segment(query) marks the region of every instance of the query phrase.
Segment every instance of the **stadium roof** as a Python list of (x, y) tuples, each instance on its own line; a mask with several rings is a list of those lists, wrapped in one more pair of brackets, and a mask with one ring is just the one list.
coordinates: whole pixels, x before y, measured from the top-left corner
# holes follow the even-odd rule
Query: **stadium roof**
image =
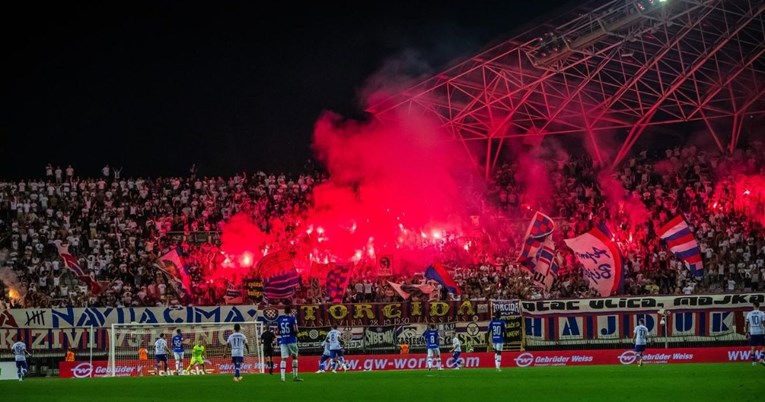
[[(371, 106), (368, 110), (381, 120), (397, 118), (402, 113), (429, 116), (438, 120), (454, 140), (461, 141), (467, 149), (474, 149), (473, 142), (480, 143), (481, 155), (469, 152), (476, 163), (483, 166), (487, 175), (500, 159), (501, 150), (511, 138), (523, 138), (525, 142), (541, 142), (546, 135), (565, 134), (583, 135), (598, 162), (618, 165), (647, 127), (694, 121), (703, 122), (720, 151), (732, 151), (736, 146), (746, 116), (765, 113), (765, 16), (765, 0), (595, 0), (569, 9), (444, 71)], [(605, 132), (619, 134), (623, 141), (618, 153), (610, 157), (602, 153), (598, 137)], [(714, 124), (723, 118), (727, 124)]]

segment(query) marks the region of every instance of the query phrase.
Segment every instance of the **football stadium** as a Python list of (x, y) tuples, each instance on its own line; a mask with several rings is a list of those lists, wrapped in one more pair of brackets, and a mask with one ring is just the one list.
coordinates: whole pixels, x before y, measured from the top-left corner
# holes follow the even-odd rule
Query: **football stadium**
[(185, 2), (56, 5), (44, 10), (19, 5), (8, 41), (9, 67), (0, 163), (0, 393), (5, 401), (468, 401), (479, 400), (580, 401), (756, 401), (765, 379), (765, 217), (765, 0), (544, 0), (533, 2), (275, 5), (271, 15), (261, 4)]

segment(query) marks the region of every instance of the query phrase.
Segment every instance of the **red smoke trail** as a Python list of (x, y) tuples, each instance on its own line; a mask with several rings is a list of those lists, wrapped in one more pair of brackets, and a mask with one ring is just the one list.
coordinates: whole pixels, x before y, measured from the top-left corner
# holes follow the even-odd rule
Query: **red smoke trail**
[(269, 222), (270, 231), (261, 230), (245, 213), (240, 213), (223, 226), (222, 250), (228, 261), (217, 269), (217, 274), (226, 276), (233, 272), (247, 272), (266, 252), (287, 247), (296, 251), (295, 264), (304, 276), (309, 276), (311, 263), (353, 264), (362, 267), (374, 267), (379, 256), (392, 255), (394, 273), (409, 273), (422, 270), (442, 253), (446, 239), (459, 236), (471, 205), (478, 202), (462, 190), (461, 178), (472, 170), (462, 150), (443, 140), (438, 127), (423, 120), (405, 119), (400, 125), (345, 121), (336, 115), (327, 112), (316, 124), (313, 144), (316, 155), (329, 172), (329, 180), (316, 186), (313, 192), (313, 207), (301, 215), (291, 215)]
[[(631, 230), (644, 224), (649, 220), (650, 216), (649, 212), (640, 198), (627, 192), (621, 183), (616, 179), (611, 171), (607, 170), (603, 170), (598, 175), (597, 179), (612, 220), (622, 220), (626, 219), (630, 226)], [(616, 228), (611, 229), (616, 231)]]
[(538, 154), (540, 151), (540, 147), (526, 152), (521, 151), (516, 156), (517, 162), (515, 174), (515, 180), (523, 191), (521, 198), (521, 203), (532, 210), (542, 210), (549, 213), (546, 209), (547, 203), (552, 200), (553, 194), (551, 181), (549, 177), (549, 168)]
[(765, 225), (765, 175), (757, 174), (736, 174), (721, 180), (717, 183), (715, 190), (714, 195), (710, 201), (710, 212), (738, 212), (759, 223)]

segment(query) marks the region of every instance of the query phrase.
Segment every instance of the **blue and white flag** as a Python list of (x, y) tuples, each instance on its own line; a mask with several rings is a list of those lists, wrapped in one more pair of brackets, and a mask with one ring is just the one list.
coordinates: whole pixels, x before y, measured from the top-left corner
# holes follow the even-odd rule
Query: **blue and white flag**
[(680, 259), (687, 264), (691, 272), (696, 276), (702, 275), (703, 271), (703, 262), (699, 245), (688, 225), (680, 214), (658, 230), (657, 233), (662, 240), (665, 240), (671, 252)]
[(300, 276), (293, 268), (292, 270), (279, 274), (271, 276), (265, 280), (264, 289), (265, 296), (270, 300), (277, 300), (288, 299), (292, 297), (298, 285), (300, 285)]

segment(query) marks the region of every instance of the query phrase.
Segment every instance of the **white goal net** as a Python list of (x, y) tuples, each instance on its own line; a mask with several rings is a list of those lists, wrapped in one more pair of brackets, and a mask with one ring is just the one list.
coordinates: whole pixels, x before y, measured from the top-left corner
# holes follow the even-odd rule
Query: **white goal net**
[[(109, 333), (109, 376), (145, 376), (229, 374), (234, 372), (230, 349), (226, 352), (226, 341), (229, 335), (233, 333), (235, 323), (196, 323), (192, 324), (112, 324)], [(249, 351), (245, 353), (244, 362), (241, 366), (241, 373), (263, 373), (262, 350), (260, 346), (260, 337), (263, 331), (263, 324), (258, 322), (240, 322), (241, 331), (247, 338)], [(166, 367), (157, 358), (155, 351), (155, 342), (163, 334), (170, 352), (166, 357)], [(197, 344), (204, 346), (204, 370), (201, 365), (190, 366), (193, 347)], [(178, 329), (182, 338), (183, 356), (174, 354), (173, 337), (177, 335)]]

